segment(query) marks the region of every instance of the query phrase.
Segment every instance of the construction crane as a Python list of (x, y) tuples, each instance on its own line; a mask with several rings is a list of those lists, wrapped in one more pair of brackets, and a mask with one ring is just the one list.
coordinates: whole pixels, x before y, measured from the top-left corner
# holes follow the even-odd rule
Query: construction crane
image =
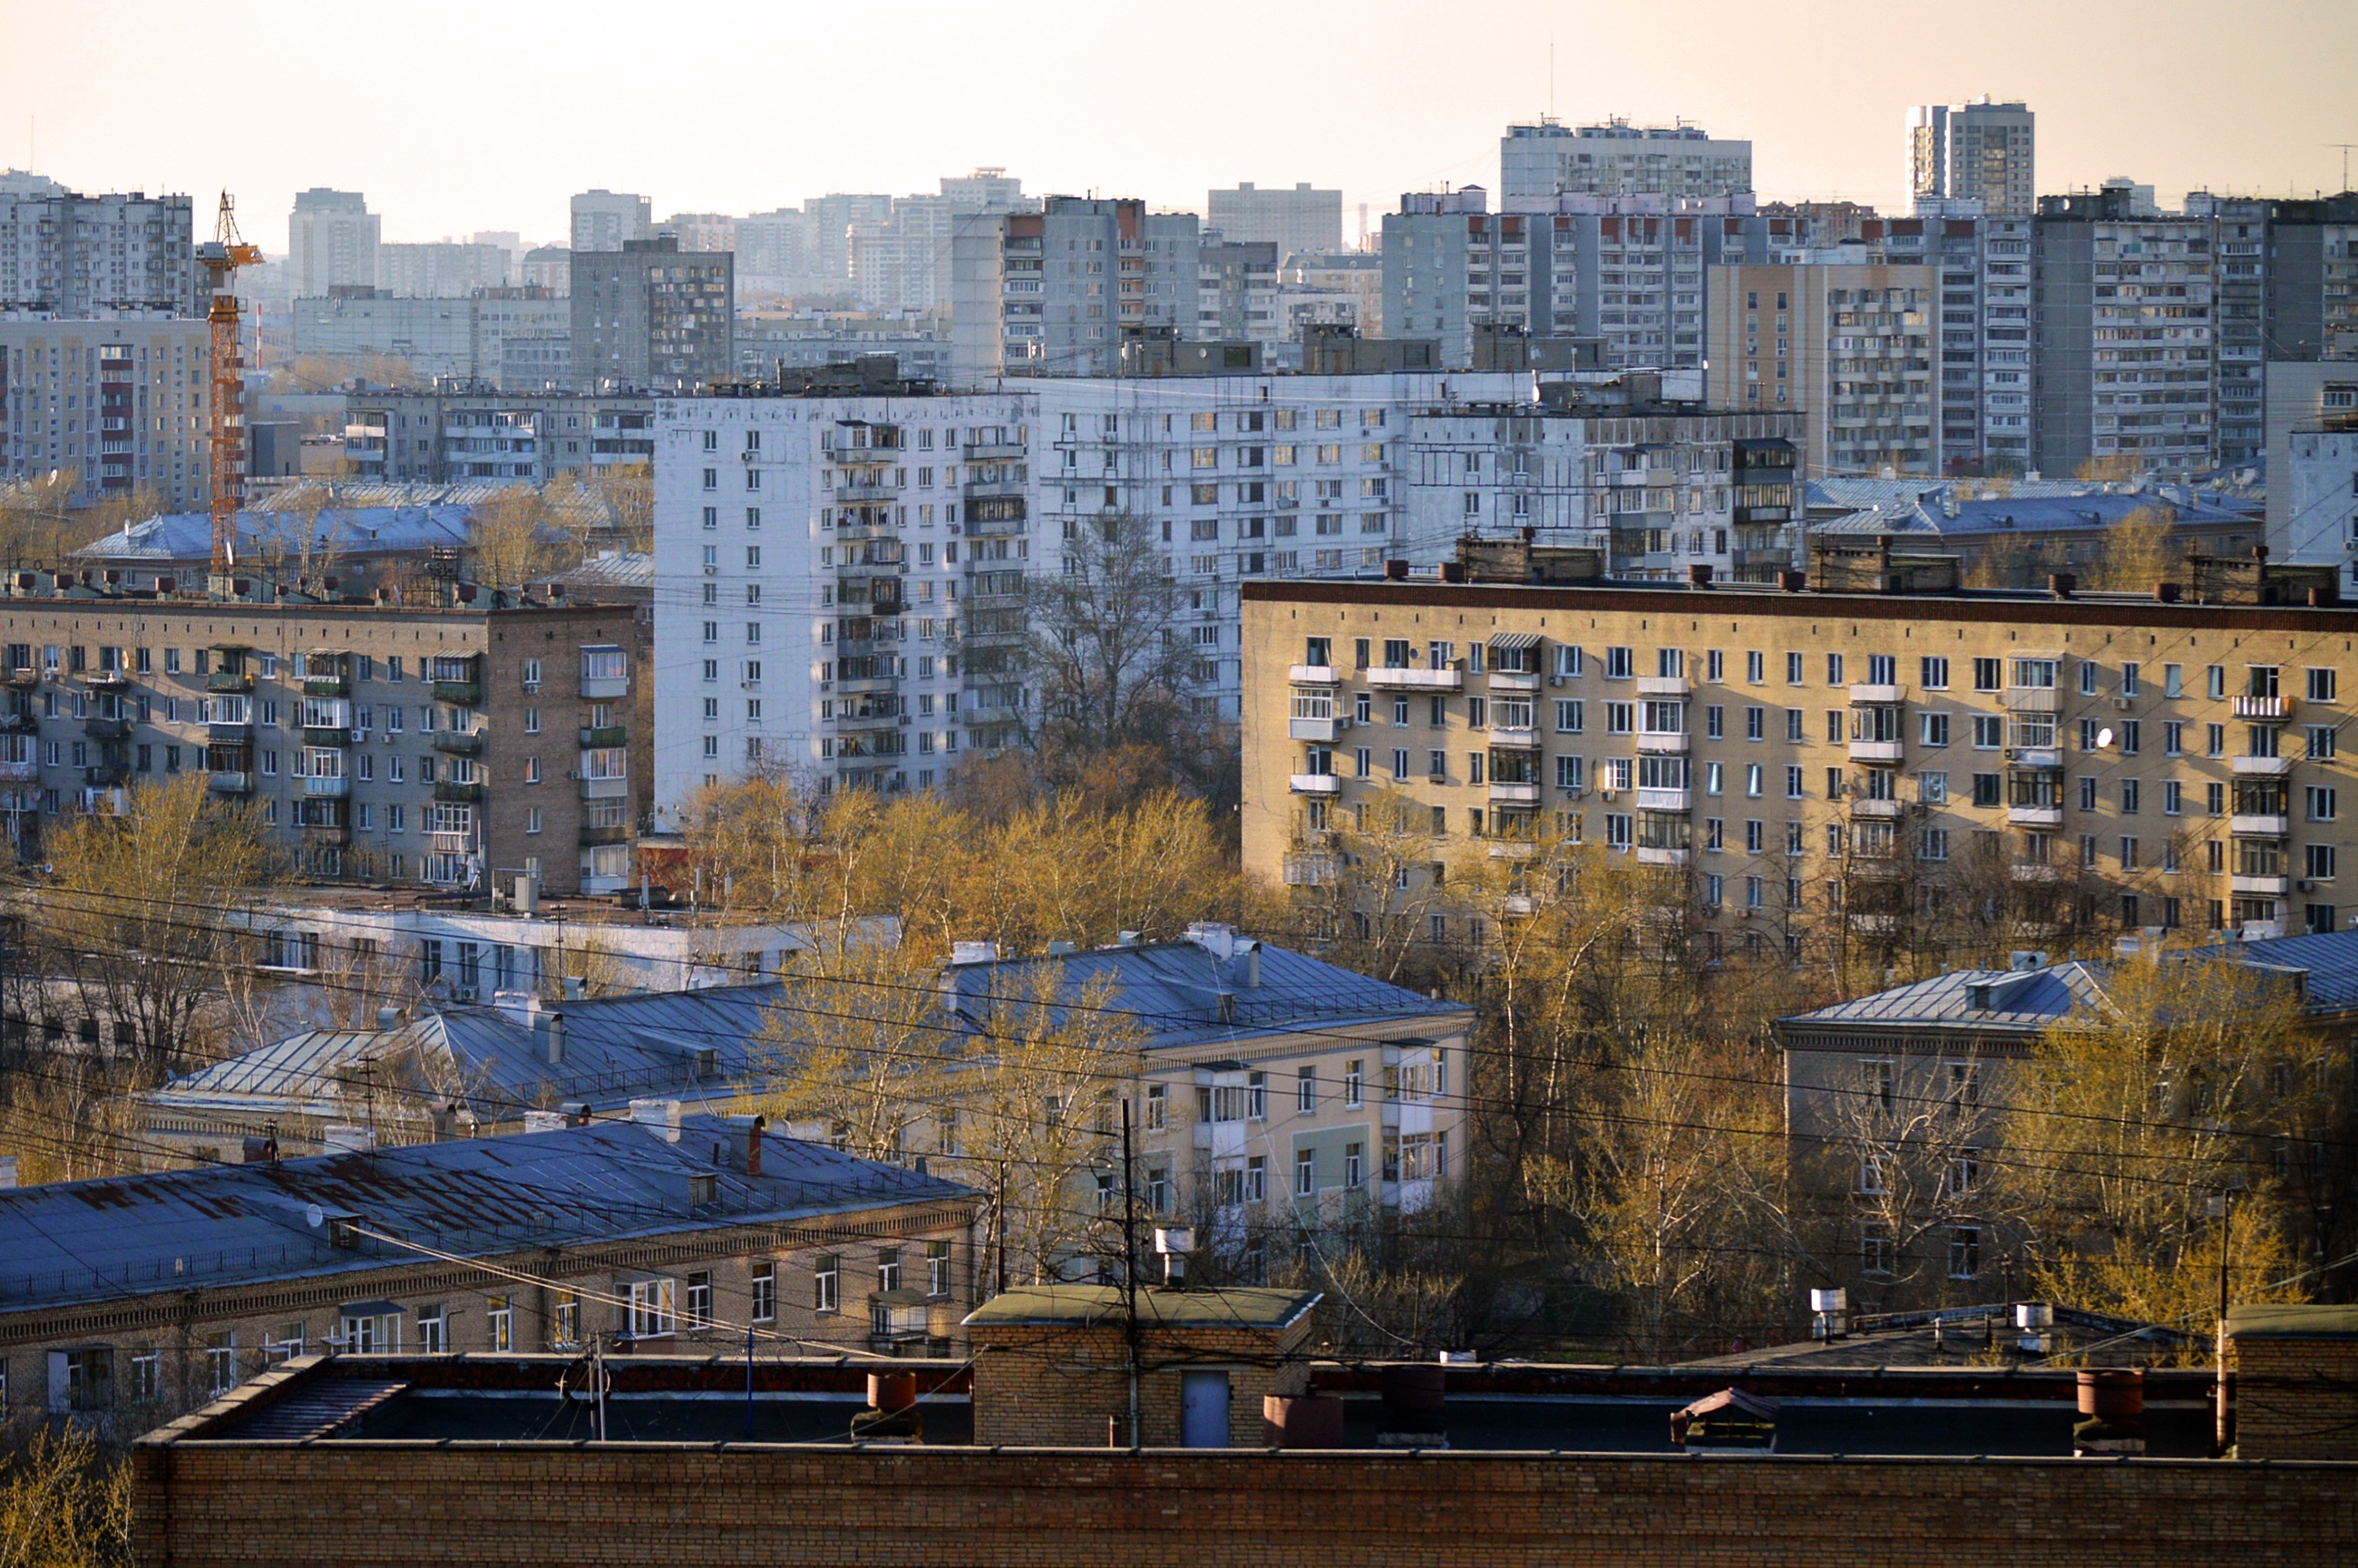
[(233, 569), (237, 516), (242, 505), (246, 461), (242, 396), (242, 353), (239, 302), (233, 290), (238, 268), (262, 262), (260, 248), (242, 241), (234, 217), (233, 198), (222, 192), (213, 240), (196, 248), (196, 260), (208, 275), (211, 296), (209, 312), (211, 357), (210, 454), (212, 591), (227, 592), (226, 578)]

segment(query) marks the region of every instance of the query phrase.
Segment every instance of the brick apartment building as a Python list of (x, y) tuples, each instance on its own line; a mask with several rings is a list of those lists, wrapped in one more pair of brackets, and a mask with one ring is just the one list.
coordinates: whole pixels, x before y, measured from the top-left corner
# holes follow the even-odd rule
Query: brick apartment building
[(645, 782), (630, 770), (636, 612), (630, 605), (530, 603), (461, 583), (447, 606), (196, 599), (113, 591), (47, 573), (17, 573), (0, 600), (0, 816), (21, 854), (31, 854), (42, 824), (64, 813), (122, 810), (130, 786), (201, 772), (217, 795), (253, 802), (312, 875), (469, 886), (499, 871), (536, 871), (550, 894), (617, 891), (628, 881), (630, 841), (644, 815)]

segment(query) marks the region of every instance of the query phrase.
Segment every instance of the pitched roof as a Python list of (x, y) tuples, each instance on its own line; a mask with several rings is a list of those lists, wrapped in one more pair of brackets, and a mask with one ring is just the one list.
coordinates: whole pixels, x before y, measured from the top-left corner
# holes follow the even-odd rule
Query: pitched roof
[[(1322, 1299), (1321, 1292), (1262, 1287), (1230, 1287), (1198, 1290), (1141, 1289), (1136, 1296), (1140, 1322), (1152, 1326), (1211, 1328), (1234, 1327), (1275, 1331), (1290, 1326)], [(1015, 1287), (996, 1296), (965, 1318), (968, 1326), (1059, 1326), (1120, 1324), (1125, 1317), (1124, 1292), (1112, 1285), (1067, 1284)]]
[[(1963, 969), (1817, 1009), (1780, 1021), (1787, 1024), (1866, 1024), (1931, 1026), (1993, 1030), (2009, 1033), (2034, 1032), (2094, 1002), (2101, 995), (2102, 972), (2085, 961), (2073, 960), (2029, 969)], [(1987, 988), (1985, 1006), (1974, 1006), (1981, 988)]]
[[(928, 1175), (784, 1138), (765, 1140), (760, 1176), (742, 1173), (749, 1119), (683, 1117), (676, 1142), (654, 1125), (611, 1121), (546, 1132), (36, 1186), (0, 1193), (0, 1311), (126, 1297), (152, 1292), (383, 1269), (421, 1256), (401, 1246), (363, 1237), (355, 1247), (336, 1247), (310, 1213), (353, 1217), (363, 1228), (460, 1256), (480, 1256), (969, 1196), (968, 1189)], [(691, 1206), (689, 1175), (717, 1174), (717, 1202)]]
[(2216, 492), (2133, 492), (2104, 486), (2039, 487), (2057, 493), (2025, 494), (2019, 489), (2003, 497), (1984, 500), (1958, 493), (1954, 516), (1949, 514), (1942, 497), (1959, 487), (1918, 481), (1855, 481), (1903, 487), (1898, 492), (1878, 496), (1863, 490), (1855, 500), (1843, 501), (1852, 481), (1839, 481), (1844, 489), (1829, 491), (1825, 504), (1854, 504), (1858, 508), (1844, 515), (1811, 525), (1810, 534), (1917, 535), (1940, 538), (2007, 532), (2036, 533), (2081, 531), (2115, 527), (2139, 509), (2160, 506), (2180, 525), (2259, 525), (2263, 520), (2249, 500)]

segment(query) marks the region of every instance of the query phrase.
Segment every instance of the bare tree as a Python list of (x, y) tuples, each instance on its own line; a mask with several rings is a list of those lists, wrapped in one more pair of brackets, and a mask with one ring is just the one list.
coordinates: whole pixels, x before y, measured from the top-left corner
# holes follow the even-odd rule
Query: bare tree
[(1134, 742), (1171, 751), (1195, 743), (1202, 724), (1193, 706), (1195, 649), (1186, 639), (1182, 590), (1172, 575), (1153, 524), (1126, 512), (1081, 521), (1065, 548), (1063, 574), (1032, 578), (1025, 585), (1031, 637), (1027, 652), (1035, 700), (1023, 715), (1029, 740), (1048, 756), (1080, 756)]

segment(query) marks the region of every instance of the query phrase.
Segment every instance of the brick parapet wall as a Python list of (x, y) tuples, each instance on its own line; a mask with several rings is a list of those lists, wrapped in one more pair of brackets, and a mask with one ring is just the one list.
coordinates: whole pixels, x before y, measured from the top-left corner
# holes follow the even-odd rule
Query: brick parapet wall
[(2237, 1454), (2244, 1460), (2329, 1460), (2358, 1455), (2358, 1340), (2299, 1339), (2245, 1336), (2235, 1339), (2234, 1430)]
[[(1109, 1419), (1122, 1444), (1128, 1444), (1128, 1350), (1121, 1325), (1092, 1326), (976, 1325), (972, 1330), (977, 1443), (985, 1445), (1087, 1445), (1106, 1444)], [(1141, 1329), (1140, 1406), (1143, 1443), (1149, 1446), (1176, 1446), (1181, 1441), (1182, 1380), (1186, 1370), (1226, 1372), (1229, 1390), (1229, 1443), (1247, 1448), (1262, 1444), (1262, 1397), (1301, 1393), (1306, 1383), (1310, 1364), (1298, 1355), (1311, 1327), (1307, 1314), (1282, 1334), (1239, 1328)]]
[(134, 1452), (137, 1562), (153, 1568), (269, 1563), (352, 1568), (416, 1562), (494, 1565), (672, 1561), (791, 1564), (1005, 1564), (1041, 1568), (1135, 1560), (1269, 1568), (1409, 1563), (1693, 1568), (1697, 1563), (1889, 1568), (2340, 1561), (2358, 1552), (2358, 1465), (2113, 1461), (1162, 1451), (827, 1448), (781, 1445), (530, 1444), (354, 1442), (313, 1444), (146, 1444)]

